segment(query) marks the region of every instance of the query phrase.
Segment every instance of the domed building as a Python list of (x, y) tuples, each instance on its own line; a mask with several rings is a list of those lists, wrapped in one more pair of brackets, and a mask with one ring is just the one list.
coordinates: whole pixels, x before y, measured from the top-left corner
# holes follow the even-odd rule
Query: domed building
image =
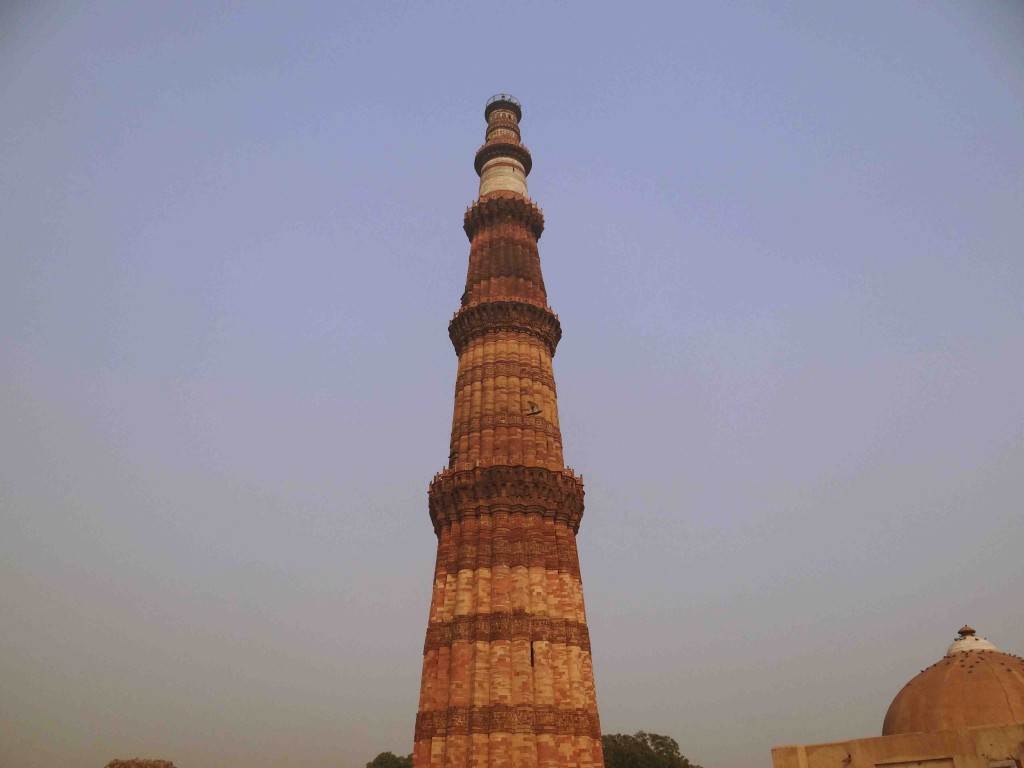
[(772, 750), (773, 768), (1021, 768), (1024, 757), (1024, 659), (1000, 651), (971, 627), (963, 626), (943, 657), (907, 682), (893, 700), (884, 718), (882, 736), (823, 744), (779, 747)]
[(893, 700), (885, 717), (882, 733), (888, 735), (948, 730), (993, 725), (1006, 725), (1024, 722), (1024, 659), (1000, 652), (995, 646), (983, 638), (977, 637), (974, 629), (964, 626), (944, 657), (909, 681)]

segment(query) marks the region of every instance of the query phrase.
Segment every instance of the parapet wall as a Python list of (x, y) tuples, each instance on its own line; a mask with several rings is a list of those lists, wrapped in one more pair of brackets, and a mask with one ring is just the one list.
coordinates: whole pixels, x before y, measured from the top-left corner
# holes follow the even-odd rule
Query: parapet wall
[(1011, 725), (978, 727), (941, 731), (893, 735), (822, 744), (777, 747), (772, 750), (772, 768), (1021, 768), (1024, 760), (1024, 723)]

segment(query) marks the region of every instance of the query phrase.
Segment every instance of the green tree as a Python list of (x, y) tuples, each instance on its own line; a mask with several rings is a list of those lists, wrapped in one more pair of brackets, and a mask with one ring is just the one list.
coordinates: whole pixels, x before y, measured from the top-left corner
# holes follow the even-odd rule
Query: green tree
[(640, 731), (631, 736), (623, 734), (606, 734), (602, 736), (602, 743), (606, 768), (702, 768), (680, 754), (678, 743), (670, 737)]
[(412, 768), (412, 753), (404, 757), (400, 757), (389, 751), (383, 752), (376, 756), (372, 761), (367, 763), (365, 768)]

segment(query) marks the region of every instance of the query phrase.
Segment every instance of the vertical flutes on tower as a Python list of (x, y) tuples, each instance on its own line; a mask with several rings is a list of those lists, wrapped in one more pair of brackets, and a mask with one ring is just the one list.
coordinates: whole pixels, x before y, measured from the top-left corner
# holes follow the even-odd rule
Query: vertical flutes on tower
[(429, 510), (438, 545), (413, 754), (414, 768), (604, 768), (590, 648), (575, 537), (583, 514), (583, 480), (564, 466), (552, 358), (562, 332), (557, 318), (548, 306), (536, 243), (543, 229), (543, 215), (527, 196), (526, 178), (533, 162), (520, 137), (521, 106), (513, 97), (501, 93), (488, 101), (486, 142), (476, 153), (475, 166), (480, 178), (480, 197), (466, 213), (464, 228), (471, 242), (466, 287), (448, 331), (459, 359), (448, 467), (436, 475), (428, 491)]

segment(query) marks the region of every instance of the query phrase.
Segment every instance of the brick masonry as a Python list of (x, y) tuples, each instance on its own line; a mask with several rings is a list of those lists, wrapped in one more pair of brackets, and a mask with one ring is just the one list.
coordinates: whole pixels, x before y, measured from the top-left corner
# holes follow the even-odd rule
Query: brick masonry
[(465, 213), (464, 228), (471, 243), (465, 293), (448, 330), (459, 359), (449, 463), (432, 481), (427, 497), (438, 545), (413, 752), (413, 768), (603, 768), (600, 730), (576, 539), (583, 512), (583, 481), (564, 465), (552, 359), (562, 333), (558, 319), (548, 306), (537, 245), (544, 223), (542, 212), (527, 196), (526, 179), (533, 161), (520, 140), (518, 103), (500, 99), (487, 107), (487, 142), (478, 150), (475, 166), (481, 177), (480, 198)]

